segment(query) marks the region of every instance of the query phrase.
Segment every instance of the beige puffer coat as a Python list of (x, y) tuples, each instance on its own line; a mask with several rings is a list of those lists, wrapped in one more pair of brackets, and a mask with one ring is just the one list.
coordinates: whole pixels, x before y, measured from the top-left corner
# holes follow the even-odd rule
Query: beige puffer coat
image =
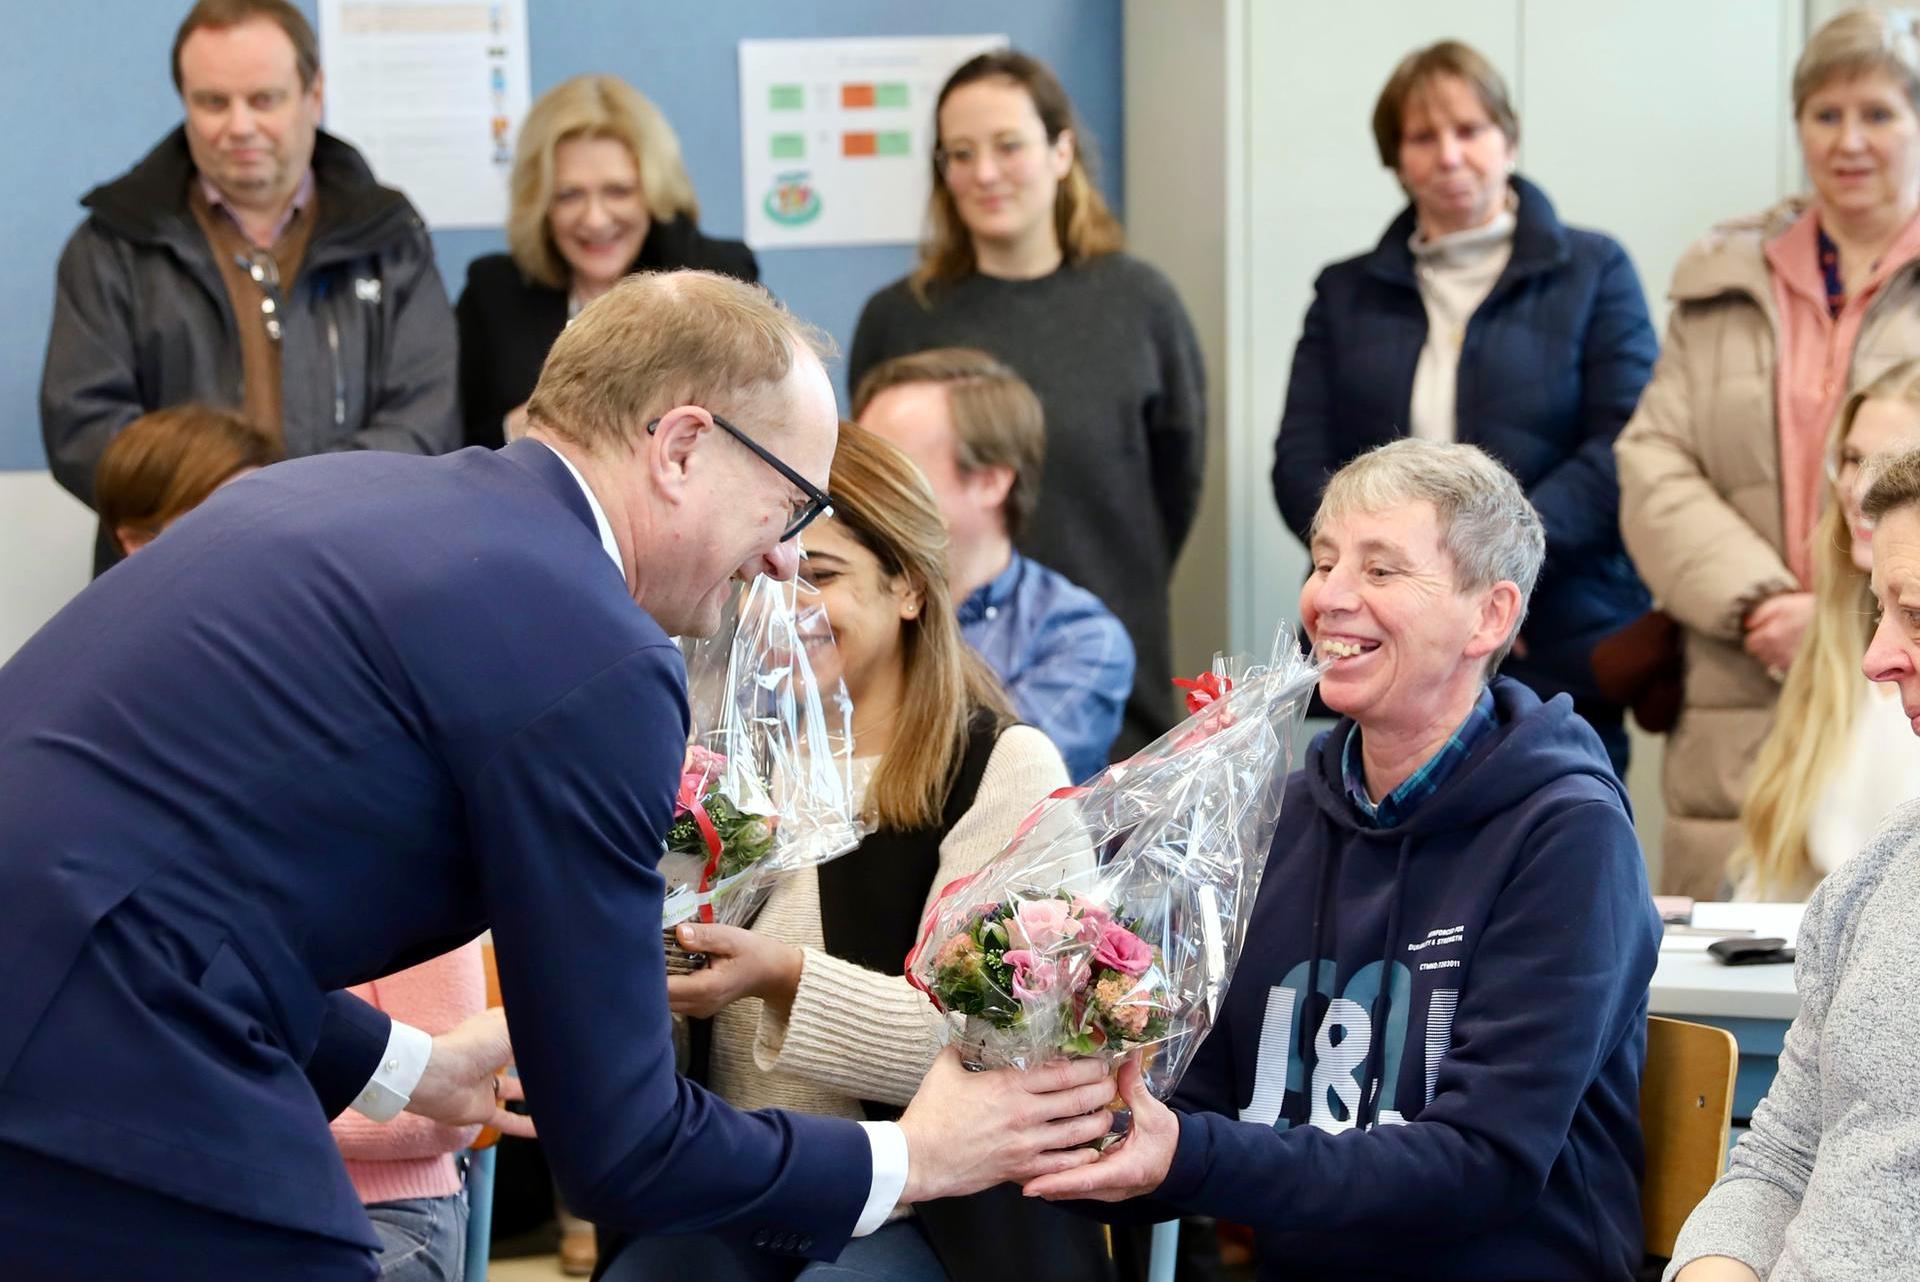
[[(1681, 258), (1669, 294), (1673, 307), (1663, 351), (1635, 414), (1616, 441), (1623, 540), (1657, 603), (1684, 627), (1686, 671), (1684, 708), (1667, 744), (1662, 780), (1666, 814), (1660, 892), (1722, 898), (1725, 862), (1738, 840), (1738, 816), (1753, 760), (1770, 727), (1779, 685), (1743, 650), (1741, 621), (1750, 607), (1770, 595), (1799, 589), (1784, 559), (1776, 391), (1777, 312), (1764, 244), (1785, 230), (1809, 205), (1798, 197), (1751, 217), (1719, 224)], [(1849, 392), (1901, 361), (1920, 356), (1920, 260), (1891, 276), (1871, 303), (1850, 364)]]

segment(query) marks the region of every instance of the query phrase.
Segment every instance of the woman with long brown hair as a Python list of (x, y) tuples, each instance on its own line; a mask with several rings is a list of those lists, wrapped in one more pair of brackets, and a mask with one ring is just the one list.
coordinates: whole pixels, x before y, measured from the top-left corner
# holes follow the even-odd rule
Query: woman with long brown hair
[[(711, 959), (704, 969), (668, 980), (670, 1006), (679, 1015), (712, 1019), (708, 1048), (688, 1071), (739, 1108), (774, 1107), (856, 1119), (893, 1117), (911, 1097), (944, 1041), (939, 1015), (903, 972), (924, 909), (940, 889), (979, 868), (1005, 845), (1032, 806), (1069, 781), (1059, 752), (1041, 731), (1017, 723), (995, 677), (961, 639), (947, 583), (945, 526), (924, 477), (899, 449), (852, 424), (843, 424), (830, 480), (834, 511), (808, 528), (802, 573), (823, 596), (841, 671), (853, 704), (855, 782), (872, 832), (854, 853), (780, 879), (750, 930), (713, 924), (681, 927), (681, 943)], [(1032, 1202), (1010, 1187), (919, 1207), (849, 1245), (835, 1266), (809, 1265), (721, 1237), (656, 1238), (607, 1245), (607, 1282), (696, 1277), (720, 1281), (812, 1277), (811, 1268), (931, 1282), (1000, 1278), (1017, 1241), (1025, 1276), (1072, 1279), (1109, 1276), (1099, 1227)]]
[(1756, 760), (1741, 818), (1742, 840), (1728, 866), (1737, 899), (1804, 901), (1823, 877), (1860, 849), (1892, 808), (1912, 796), (1911, 781), (1920, 775), (1920, 750), (1894, 688), (1865, 680), (1859, 662), (1873, 633), (1872, 531), (1860, 504), (1876, 464), (1920, 445), (1920, 360), (1896, 366), (1846, 400), (1830, 443), (1827, 472), (1830, 494), (1815, 535), (1812, 614), (1805, 639), (1784, 681), (1772, 729)]
[(1124, 235), (1091, 178), (1086, 136), (1059, 81), (1044, 64), (1014, 51), (981, 54), (956, 70), (939, 93), (928, 230), (916, 270), (868, 299), (848, 356), (850, 388), (882, 361), (935, 347), (980, 347), (1008, 364), (1033, 387), (1046, 411), (1047, 445), (1042, 489), (1019, 548), (1097, 595), (1126, 627), (1138, 652), (1133, 691), (1114, 752), (1124, 756), (1149, 742), (1173, 722), (1168, 579), (1199, 506), (1205, 426), (1204, 370), (1191, 322), (1170, 283), (1155, 269), (1123, 252)]

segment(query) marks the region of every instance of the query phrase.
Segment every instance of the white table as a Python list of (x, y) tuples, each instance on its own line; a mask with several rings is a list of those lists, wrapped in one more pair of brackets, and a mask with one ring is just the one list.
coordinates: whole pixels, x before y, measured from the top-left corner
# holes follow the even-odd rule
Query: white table
[(1736, 1124), (1743, 1126), (1773, 1079), (1786, 1031), (1800, 1008), (1791, 964), (1725, 966), (1703, 951), (1661, 950), (1650, 990), (1650, 1013), (1681, 1018), (1726, 1029), (1735, 1037), (1740, 1052), (1733, 1107)]
[(1798, 1014), (1799, 1000), (1793, 981), (1793, 966), (1785, 964), (1725, 966), (1703, 951), (1661, 950), (1651, 986), (1650, 1013), (1681, 1018), (1755, 1019), (1789, 1022)]

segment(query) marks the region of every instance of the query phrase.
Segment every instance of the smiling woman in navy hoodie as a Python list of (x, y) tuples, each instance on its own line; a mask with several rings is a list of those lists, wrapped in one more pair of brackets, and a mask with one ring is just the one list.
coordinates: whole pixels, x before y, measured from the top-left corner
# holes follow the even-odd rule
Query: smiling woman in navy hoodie
[(1030, 1194), (1146, 1201), (1109, 1213), (1132, 1219), (1207, 1214), (1256, 1228), (1261, 1278), (1628, 1280), (1641, 1262), (1639, 1098), (1648, 990), (1660, 936), (1627, 803), (1598, 737), (1562, 694), (1547, 702), (1510, 678), (1489, 678), (1520, 626), (1545, 551), (1541, 522), (1514, 479), (1475, 446), (1405, 439), (1367, 453), (1333, 477), (1312, 528), (1313, 571), (1300, 599), (1303, 623), (1329, 667), (1321, 694), (1342, 717), (1287, 785), (1284, 815), (1228, 997), (1169, 1109), (1123, 1072), (1135, 1133), (1094, 1166), (1029, 1184)]

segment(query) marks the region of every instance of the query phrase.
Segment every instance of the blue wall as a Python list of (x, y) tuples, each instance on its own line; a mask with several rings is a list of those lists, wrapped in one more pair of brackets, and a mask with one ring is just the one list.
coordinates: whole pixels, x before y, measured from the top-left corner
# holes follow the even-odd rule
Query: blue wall
[[(532, 92), (582, 72), (612, 72), (631, 80), (662, 107), (680, 135), (709, 232), (738, 238), (744, 226), (739, 150), (738, 39), (876, 35), (1006, 33), (1016, 46), (1048, 61), (1061, 76), (1100, 152), (1102, 185), (1118, 208), (1122, 115), (1122, 25), (1120, 0), (975, 0), (966, 6), (876, 0), (529, 0)], [(167, 50), (188, 0), (71, 0), (63, 4), (10, 5), (10, 74), (0, 78), (0, 117), (13, 123), (1, 141), (0, 223), (9, 234), (0, 266), (0, 471), (44, 468), (36, 395), (52, 308), (53, 273), (60, 248), (80, 218), (79, 195), (125, 170), (180, 120), (180, 107), (168, 75)], [(765, 283), (790, 306), (846, 344), (865, 297), (909, 268), (913, 251), (903, 247), (778, 250), (761, 254)], [(500, 232), (464, 230), (434, 234), (441, 271), (456, 295), (472, 257), (505, 248)], [(313, 19), (316, 0), (296, 0)]]

